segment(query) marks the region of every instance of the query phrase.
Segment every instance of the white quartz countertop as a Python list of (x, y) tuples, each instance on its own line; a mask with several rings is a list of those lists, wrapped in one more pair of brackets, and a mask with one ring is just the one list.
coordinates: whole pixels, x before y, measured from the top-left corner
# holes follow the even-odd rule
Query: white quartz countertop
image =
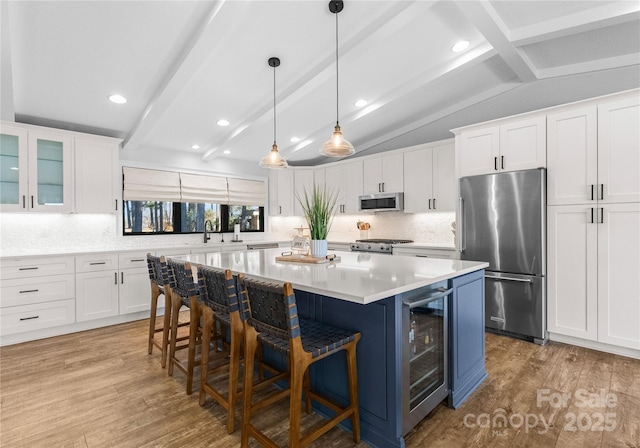
[(277, 262), (276, 257), (282, 254), (282, 248), (256, 251), (241, 251), (225, 253), (216, 252), (175, 257), (182, 260), (230, 270), (234, 273), (242, 273), (265, 280), (277, 282), (291, 282), (295, 289), (315, 293), (362, 304), (368, 304), (391, 296), (479, 270), (488, 267), (488, 263), (484, 262), (412, 257), (396, 257), (384, 254), (340, 251), (328, 251), (342, 258), (339, 262), (319, 264), (288, 262)]

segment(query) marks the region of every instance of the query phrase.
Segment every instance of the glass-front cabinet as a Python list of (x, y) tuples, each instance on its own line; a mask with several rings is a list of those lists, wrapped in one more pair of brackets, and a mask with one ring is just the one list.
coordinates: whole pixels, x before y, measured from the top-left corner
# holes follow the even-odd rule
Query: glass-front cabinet
[(3, 212), (18, 211), (40, 211), (65, 213), (72, 211), (72, 139), (68, 137), (42, 131), (21, 129), (21, 127), (9, 125), (3, 123), (0, 132), (0, 207)]

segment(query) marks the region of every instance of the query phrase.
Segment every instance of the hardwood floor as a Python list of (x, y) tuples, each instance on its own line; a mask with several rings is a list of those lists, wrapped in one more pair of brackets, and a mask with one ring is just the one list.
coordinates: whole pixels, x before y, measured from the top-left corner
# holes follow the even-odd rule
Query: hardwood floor
[[(170, 378), (159, 365), (160, 353), (147, 354), (147, 320), (0, 348), (0, 447), (237, 447), (240, 442), (240, 433), (226, 434), (223, 409), (209, 398), (204, 407), (199, 406), (197, 385), (192, 396), (185, 395), (185, 376), (179, 372)], [(640, 447), (640, 361), (553, 342), (544, 347), (487, 333), (487, 366), (489, 377), (473, 395), (456, 411), (440, 405), (406, 436), (406, 446), (413, 447)], [(285, 447), (287, 405), (283, 402), (276, 412), (263, 413), (259, 425), (272, 428), (269, 434)], [(356, 447), (348, 433), (335, 428), (315, 443), (316, 447)], [(303, 414), (303, 427), (311, 427), (321, 417)], [(606, 403), (599, 397), (611, 394)]]

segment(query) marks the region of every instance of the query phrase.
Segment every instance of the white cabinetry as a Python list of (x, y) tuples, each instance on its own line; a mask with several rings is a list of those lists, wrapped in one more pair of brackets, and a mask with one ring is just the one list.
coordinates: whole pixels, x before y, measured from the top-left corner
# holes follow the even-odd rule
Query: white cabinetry
[(459, 257), (457, 252), (452, 248), (451, 250), (443, 249), (438, 249), (415, 247), (404, 247), (400, 246), (396, 247), (394, 245), (393, 250), (393, 255), (399, 255), (420, 257), (427, 258), (452, 259), (458, 259)]
[(575, 205), (548, 207), (548, 328), (550, 332), (640, 350), (640, 283), (637, 276), (640, 271), (640, 203), (624, 203), (620, 204), (605, 204), (601, 207), (585, 205)]
[(118, 260), (116, 254), (98, 254), (94, 255), (76, 256), (76, 320), (80, 322), (114, 316), (118, 316)]
[(150, 281), (146, 258), (146, 252), (137, 252), (133, 253), (119, 254), (118, 258), (119, 274), (119, 285), (118, 289), (119, 305), (119, 315), (142, 311), (146, 311), (150, 309)]
[(113, 140), (103, 140), (84, 138), (76, 138), (74, 142), (75, 162), (75, 212), (80, 213), (116, 213), (118, 210), (120, 183), (116, 181), (119, 179), (117, 172), (119, 141)]
[(640, 164), (640, 102), (636, 91), (608, 101), (594, 102), (590, 105), (566, 110), (548, 116), (548, 252), (548, 327), (550, 332), (632, 349), (640, 350), (640, 283), (637, 276), (640, 271), (640, 182), (638, 172)]
[(293, 212), (293, 202), (294, 172), (290, 169), (269, 170), (269, 215), (274, 216), (290, 216)]
[(298, 196), (304, 201), (305, 191), (310, 198), (312, 193), (314, 184), (314, 169), (308, 169), (296, 169), (294, 172), (294, 186), (293, 209), (293, 214), (297, 216), (304, 216), (303, 210), (297, 198)]
[(520, 120), (467, 129), (456, 130), (456, 158), (458, 162), (458, 177), (486, 174), (496, 172), (532, 169), (546, 166), (546, 124), (545, 115)]
[(1, 126), (0, 173), (1, 194), (0, 203), (3, 212), (20, 211), (57, 212), (65, 213), (73, 211), (73, 181), (72, 138), (62, 133), (2, 122)]
[(429, 211), (455, 211), (457, 188), (455, 174), (455, 152), (453, 143), (433, 147), (432, 146), (422, 145), (404, 153), (404, 211), (413, 213)]
[(76, 288), (77, 292), (76, 309), (78, 322), (109, 317), (148, 310), (150, 306), (150, 289), (148, 271), (146, 263), (146, 252), (137, 252), (121, 254), (96, 254), (76, 256)]
[(343, 214), (354, 214), (359, 212), (359, 198), (363, 193), (363, 164), (360, 160), (355, 162), (343, 162), (335, 165), (329, 166), (325, 169), (325, 181), (329, 191), (334, 191), (338, 196), (336, 213)]
[(46, 257), (26, 260), (20, 259), (3, 259), (0, 277), (2, 281), (0, 288), (0, 331), (2, 336), (47, 328), (75, 322), (75, 307), (74, 270), (73, 257)]
[(403, 153), (397, 153), (369, 158), (363, 160), (363, 194), (371, 194), (387, 192), (392, 193), (403, 192)]

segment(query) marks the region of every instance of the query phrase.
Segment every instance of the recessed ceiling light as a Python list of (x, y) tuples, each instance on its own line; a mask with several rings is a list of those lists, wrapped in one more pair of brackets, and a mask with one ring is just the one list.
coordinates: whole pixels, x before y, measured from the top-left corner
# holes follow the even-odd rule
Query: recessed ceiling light
[(224, 119), (221, 119), (217, 121), (217, 124), (220, 126), (228, 126), (230, 124), (228, 120)]
[(292, 137), (290, 140), (290, 142), (294, 143), (298, 143), (301, 139), (298, 137)]
[(355, 104), (356, 107), (363, 107), (367, 105), (368, 103), (369, 102), (363, 99), (359, 99)]
[(451, 48), (451, 51), (456, 53), (459, 52), (463, 51), (469, 47), (470, 43), (468, 40), (462, 40), (458, 42)]
[(125, 98), (121, 95), (117, 94), (113, 94), (108, 97), (111, 102), (118, 104), (123, 104), (127, 102), (127, 99)]
[(229, 154), (232, 152), (229, 150), (224, 150), (223, 153), (225, 154)]
[(195, 144), (190, 147), (195, 150), (200, 149), (200, 146), (197, 144)]

